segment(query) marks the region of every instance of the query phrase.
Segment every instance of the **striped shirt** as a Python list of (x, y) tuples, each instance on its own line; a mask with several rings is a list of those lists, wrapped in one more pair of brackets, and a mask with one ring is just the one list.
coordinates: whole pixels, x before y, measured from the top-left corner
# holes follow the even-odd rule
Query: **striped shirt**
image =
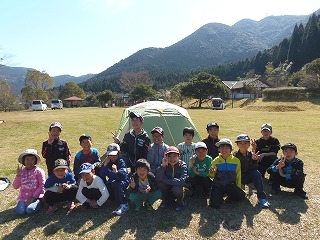
[(184, 142), (180, 143), (179, 143), (177, 147), (179, 149), (180, 153), (180, 159), (186, 163), (188, 168), (189, 168), (190, 164), (190, 159), (195, 153), (195, 143), (192, 142), (190, 145), (188, 145)]

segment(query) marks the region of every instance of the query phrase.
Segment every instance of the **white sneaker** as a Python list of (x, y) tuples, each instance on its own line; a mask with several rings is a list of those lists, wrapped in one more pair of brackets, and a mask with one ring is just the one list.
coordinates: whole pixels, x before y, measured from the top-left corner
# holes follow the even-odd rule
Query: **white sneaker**
[(112, 212), (118, 215), (122, 215), (129, 210), (129, 205), (127, 204), (120, 204), (120, 206), (114, 211)]
[(259, 203), (262, 208), (269, 208), (270, 204), (269, 203), (266, 199), (258, 199)]

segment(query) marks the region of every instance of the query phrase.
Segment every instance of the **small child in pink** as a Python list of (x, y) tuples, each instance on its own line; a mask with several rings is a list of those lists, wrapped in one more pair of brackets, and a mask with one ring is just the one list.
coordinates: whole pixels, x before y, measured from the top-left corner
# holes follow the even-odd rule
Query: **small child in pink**
[(40, 198), (42, 198), (44, 194), (44, 190), (45, 176), (44, 170), (36, 166), (36, 164), (39, 164), (41, 160), (36, 150), (32, 149), (27, 149), (18, 157), (18, 162), (26, 167), (22, 168), (18, 163), (16, 174), (12, 184), (15, 189), (20, 188), (18, 199), (18, 203), (15, 209), (15, 213), (19, 215), (28, 214), (32, 214), (39, 210), (40, 206)]

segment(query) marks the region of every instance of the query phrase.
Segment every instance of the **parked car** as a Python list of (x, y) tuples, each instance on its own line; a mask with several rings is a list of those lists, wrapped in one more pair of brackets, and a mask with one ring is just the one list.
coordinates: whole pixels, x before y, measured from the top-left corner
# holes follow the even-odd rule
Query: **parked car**
[(31, 107), (33, 111), (43, 111), (47, 110), (47, 104), (42, 100), (34, 100), (32, 101), (32, 105)]
[(212, 101), (212, 109), (215, 110), (222, 110), (226, 108), (226, 105), (224, 100), (220, 98), (213, 98), (211, 99)]
[(51, 101), (51, 109), (53, 110), (57, 109), (61, 109), (63, 108), (63, 104), (61, 100), (57, 99), (55, 99)]

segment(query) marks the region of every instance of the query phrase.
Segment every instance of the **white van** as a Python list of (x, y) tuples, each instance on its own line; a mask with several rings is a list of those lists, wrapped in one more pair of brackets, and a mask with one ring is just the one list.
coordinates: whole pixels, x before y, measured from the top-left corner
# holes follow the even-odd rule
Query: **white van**
[(32, 111), (43, 111), (47, 110), (47, 104), (42, 100), (34, 100), (32, 101), (32, 105), (31, 107)]
[(215, 110), (222, 110), (226, 108), (226, 105), (224, 100), (220, 98), (213, 98), (211, 99), (212, 101), (212, 109)]
[(61, 100), (57, 99), (55, 99), (51, 101), (51, 109), (53, 110), (57, 109), (61, 109), (63, 108), (63, 104)]

